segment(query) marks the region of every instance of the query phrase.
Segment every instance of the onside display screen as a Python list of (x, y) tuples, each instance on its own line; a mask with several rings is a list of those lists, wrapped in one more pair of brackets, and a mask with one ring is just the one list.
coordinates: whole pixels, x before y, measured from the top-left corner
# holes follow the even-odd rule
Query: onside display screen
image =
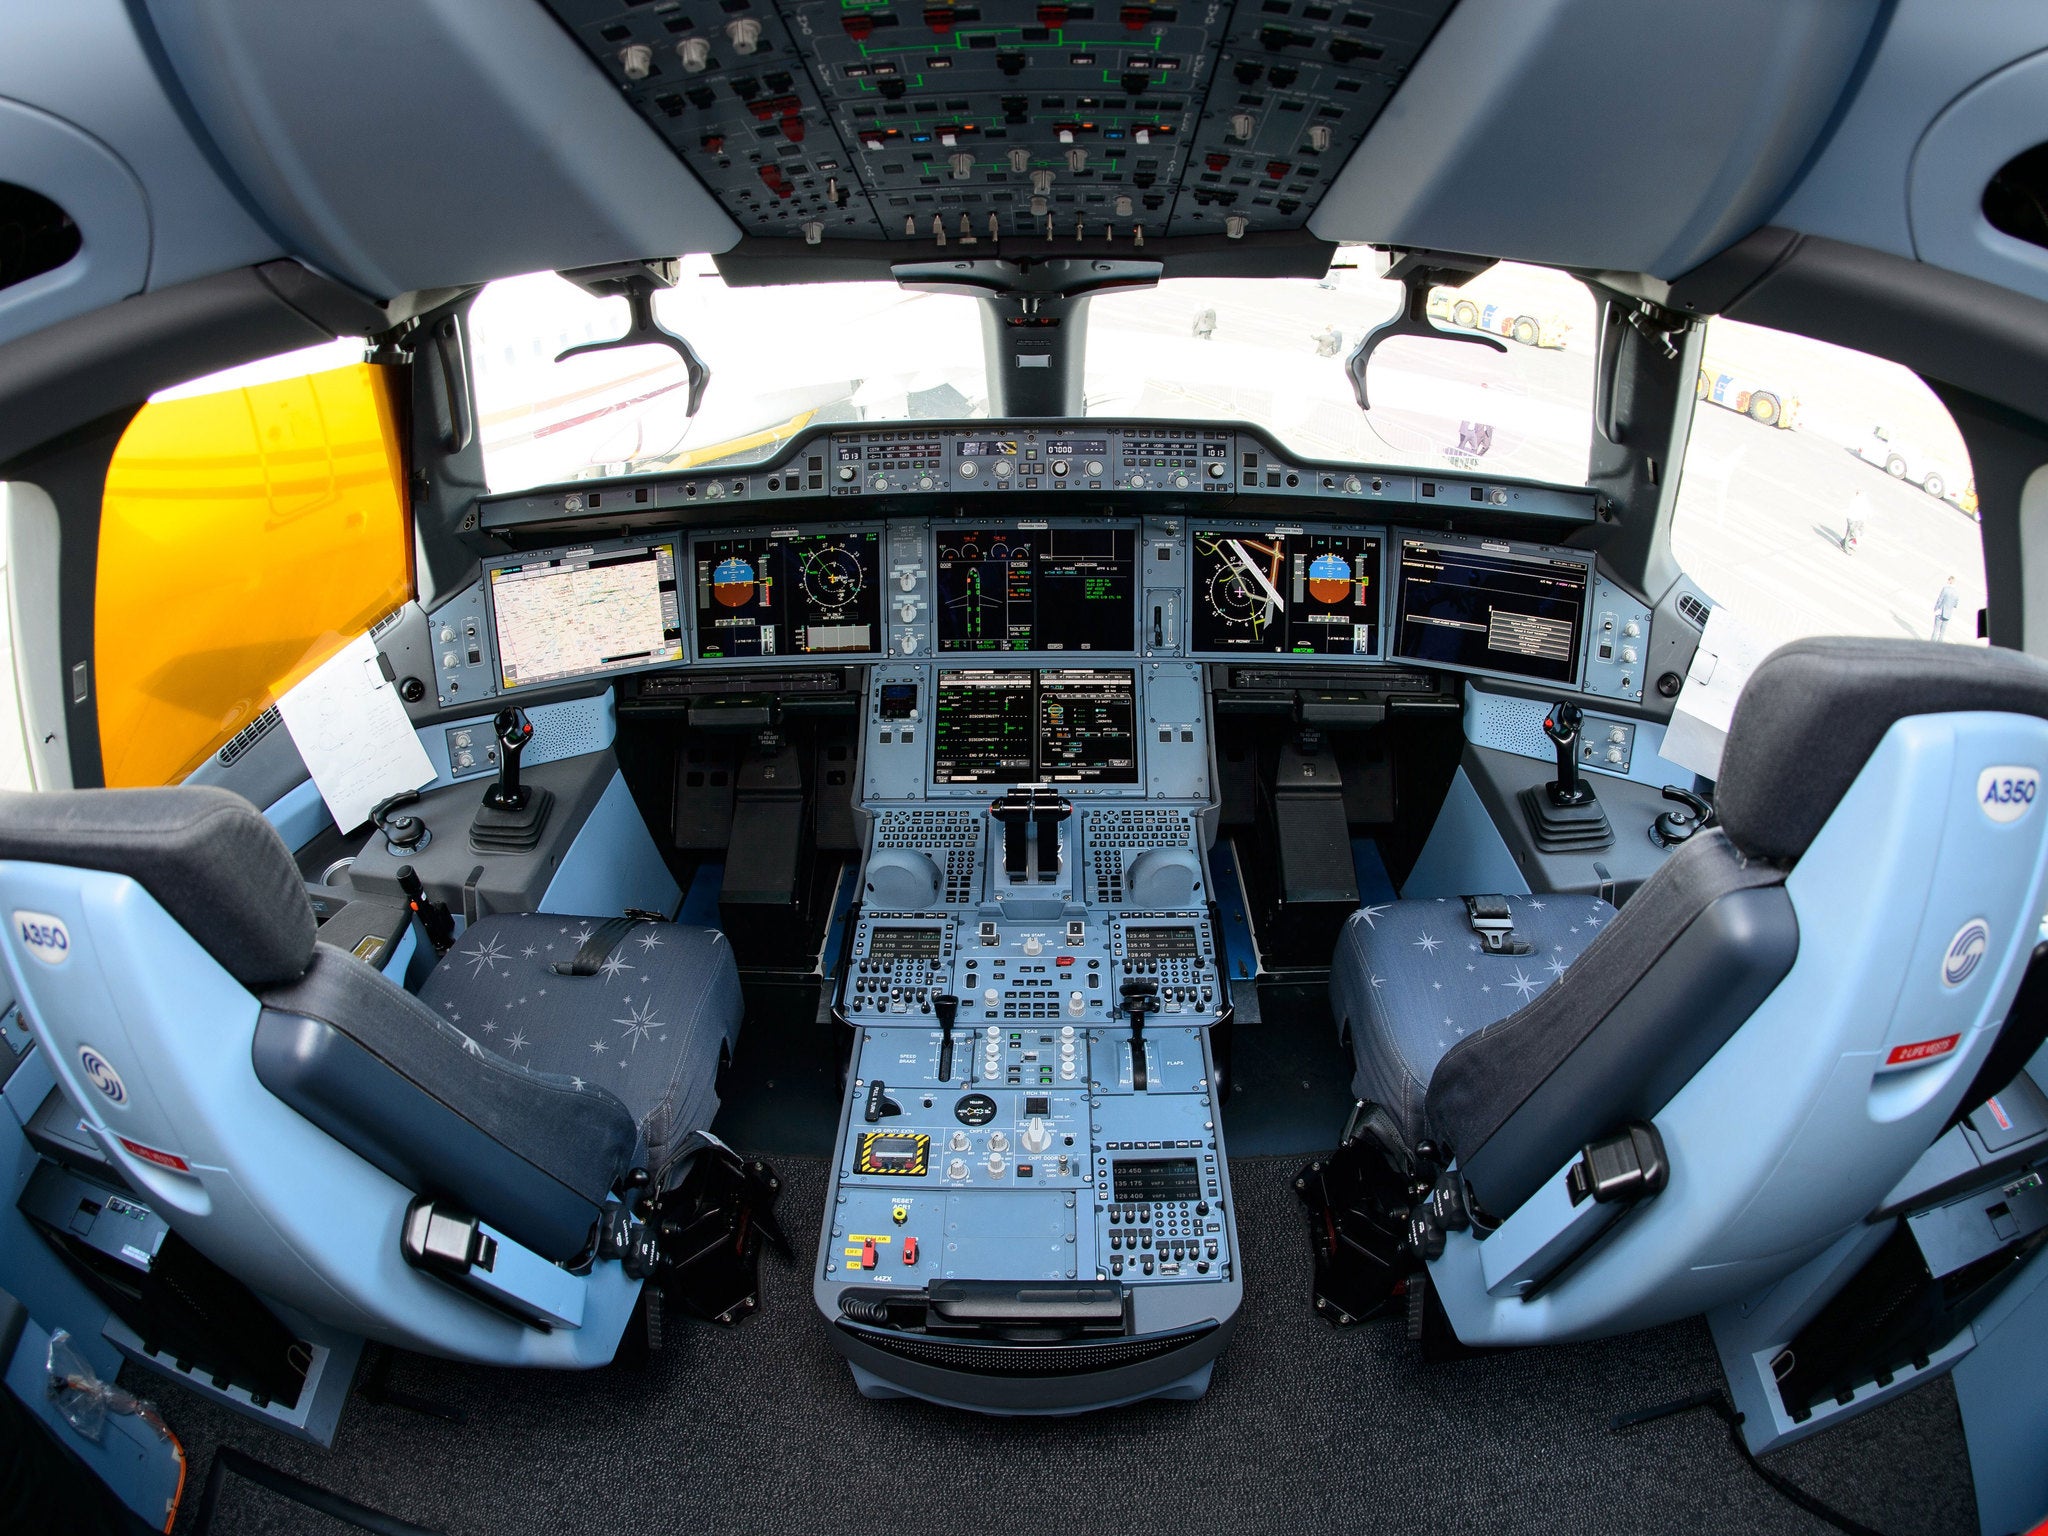
[(874, 529), (821, 534), (776, 534), (697, 540), (692, 547), (692, 579), (696, 616), (697, 653), (700, 659), (723, 660), (769, 656), (878, 655), (881, 649), (880, 536)]
[(1191, 534), (1191, 650), (1199, 653), (1377, 657), (1380, 647), (1382, 540), (1378, 534), (1303, 531), (1278, 533), (1194, 529)]
[(1398, 659), (1569, 685), (1575, 683), (1589, 595), (1591, 557), (1569, 555), (1525, 545), (1489, 541), (1462, 543), (1405, 537), (1396, 585), (1392, 655)]
[(681, 661), (683, 652), (677, 585), (677, 540), (665, 539), (600, 550), (593, 546), (541, 553), (485, 566), (485, 578), (502, 690), (507, 691)]
[(937, 646), (942, 653), (1133, 651), (1136, 614), (1136, 531), (1129, 528), (941, 527), (935, 528)]
[(940, 673), (936, 697), (933, 779), (935, 783), (1005, 785), (1027, 783), (1135, 784), (1138, 776), (1134, 674), (1128, 669), (1076, 669), (1039, 672), (966, 670)]

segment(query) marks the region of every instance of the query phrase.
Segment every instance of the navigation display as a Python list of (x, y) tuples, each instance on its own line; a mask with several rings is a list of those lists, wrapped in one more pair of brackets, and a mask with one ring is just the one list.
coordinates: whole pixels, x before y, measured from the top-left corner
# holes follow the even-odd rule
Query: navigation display
[(1306, 532), (1273, 533), (1194, 529), (1192, 533), (1192, 651), (1376, 657), (1380, 647), (1382, 540), (1377, 534)]
[(485, 567), (501, 688), (506, 692), (558, 681), (682, 661), (682, 635), (677, 593), (677, 542), (662, 540), (600, 550), (592, 546), (542, 553)]
[(1138, 777), (1134, 674), (1128, 669), (1073, 669), (1042, 672), (968, 670), (942, 673), (938, 681), (933, 776), (935, 783), (1004, 785), (1026, 783), (1135, 784)]
[(1564, 684), (1574, 683), (1584, 630), (1591, 559), (1502, 542), (1476, 541), (1469, 544), (1404, 538), (1396, 594), (1393, 653), (1396, 658), (1462, 669), (1487, 671)]
[(874, 529), (813, 535), (781, 534), (695, 541), (692, 550), (698, 656), (702, 659), (729, 659), (784, 655), (878, 654), (880, 649), (880, 541)]
[(935, 530), (938, 646), (941, 652), (1128, 651), (1134, 649), (1136, 606), (1136, 532), (1129, 528), (959, 528), (940, 526)]

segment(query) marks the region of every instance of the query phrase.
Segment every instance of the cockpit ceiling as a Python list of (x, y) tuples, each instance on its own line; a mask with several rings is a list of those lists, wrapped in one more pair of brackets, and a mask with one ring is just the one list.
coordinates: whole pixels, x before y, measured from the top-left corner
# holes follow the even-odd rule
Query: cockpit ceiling
[(546, 0), (551, 10), (749, 236), (810, 242), (944, 240), (951, 245), (1028, 236), (1117, 241), (1298, 231), (1450, 8), (1453, 0), (1233, 0), (1176, 4), (920, 4), (907, 0), (659, 0)]

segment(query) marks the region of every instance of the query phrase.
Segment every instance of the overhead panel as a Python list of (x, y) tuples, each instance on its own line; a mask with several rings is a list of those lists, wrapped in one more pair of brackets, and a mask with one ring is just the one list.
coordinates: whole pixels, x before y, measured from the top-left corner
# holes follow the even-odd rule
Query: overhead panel
[(621, 5), (618, 0), (547, 0), (562, 22), (751, 237), (972, 244), (1051, 236), (1128, 241), (1165, 236), (1238, 236), (1298, 229), (1450, 7), (1450, 0), (1334, 5), (1302, 0), (1237, 0), (1237, 4), (906, 4), (899, 0), (687, 0)]

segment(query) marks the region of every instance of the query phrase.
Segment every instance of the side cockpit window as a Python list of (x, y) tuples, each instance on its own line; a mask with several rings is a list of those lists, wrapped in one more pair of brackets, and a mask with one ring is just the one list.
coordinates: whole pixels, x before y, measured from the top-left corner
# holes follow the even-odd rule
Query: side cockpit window
[(1976, 643), (1987, 590), (1972, 468), (1961, 433), (1933, 391), (1907, 368), (1859, 352), (1764, 328), (1716, 318), (1709, 326), (1672, 528), (1673, 555), (1713, 601), (1775, 641), (1822, 634), (1885, 636)]
[(201, 379), (158, 394), (131, 421), (109, 464), (99, 534), (94, 607), (98, 718), (105, 783), (117, 787), (176, 783), (332, 654), (412, 596), (411, 542), (401, 438), (389, 369), (362, 362), (362, 343), (344, 341)]

